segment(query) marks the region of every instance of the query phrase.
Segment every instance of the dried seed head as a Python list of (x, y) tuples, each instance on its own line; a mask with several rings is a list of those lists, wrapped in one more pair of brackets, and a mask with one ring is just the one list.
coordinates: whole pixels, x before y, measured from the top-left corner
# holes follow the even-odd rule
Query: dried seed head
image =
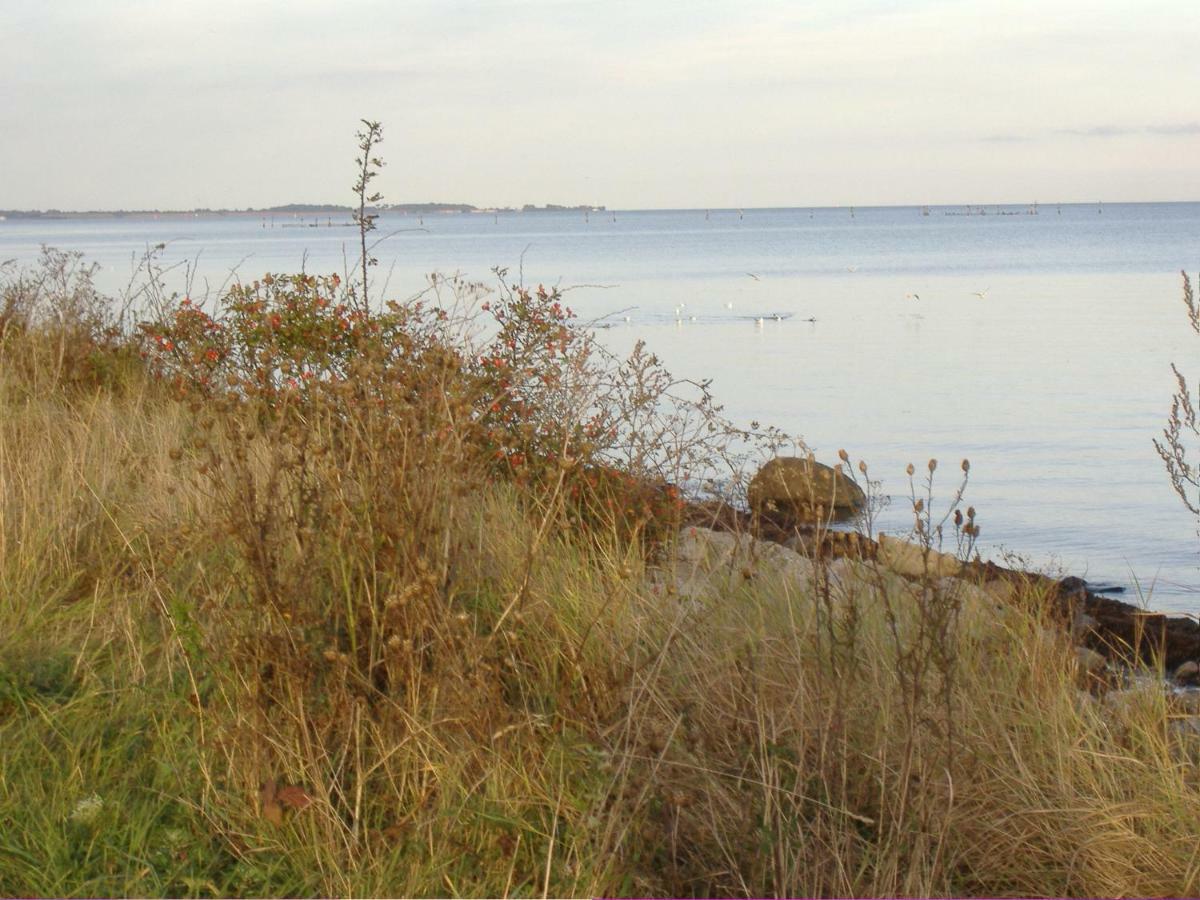
[(838, 449), (838, 456), (844, 463), (849, 463), (849, 457), (847, 451), (844, 449)]
[(967, 507), (967, 518), (972, 521), (976, 515), (976, 509), (972, 506)]
[(936, 470), (937, 466), (937, 459), (930, 459), (927, 464), (929, 472), (932, 473)]
[(970, 468), (969, 460), (963, 459), (961, 463), (961, 468), (964, 473), (968, 473)]
[(918, 498), (913, 505), (914, 511), (918, 513), (922, 512), (924, 508), (924, 502), (922, 498)]
[(865, 461), (860, 460), (858, 464), (858, 468), (861, 473), (865, 476), (867, 473), (868, 469)]
[(912, 463), (909, 463), (906, 467), (906, 472), (909, 477), (913, 476), (915, 472), (915, 469)]
[(954, 523), (956, 527), (961, 527), (963, 520), (963, 515), (961, 511), (956, 509), (954, 515)]

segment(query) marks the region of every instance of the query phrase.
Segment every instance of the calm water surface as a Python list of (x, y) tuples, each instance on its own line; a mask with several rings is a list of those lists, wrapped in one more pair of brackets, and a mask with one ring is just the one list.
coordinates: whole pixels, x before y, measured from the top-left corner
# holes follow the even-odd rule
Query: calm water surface
[[(577, 285), (569, 300), (583, 319), (612, 315), (600, 338), (617, 352), (643, 338), (677, 376), (709, 379), (733, 420), (770, 422), (799, 435), (828, 463), (843, 446), (897, 497), (879, 522), (884, 531), (908, 528), (906, 464), (938, 457), (941, 495), (948, 499), (959, 459), (972, 460), (967, 500), (979, 509), (983, 553), (998, 559), (1006, 552), (1097, 581), (1124, 585), (1156, 609), (1200, 612), (1200, 547), (1195, 524), (1171, 489), (1150, 441), (1161, 429), (1174, 385), (1169, 365), (1173, 360), (1194, 379), (1200, 378), (1200, 339), (1187, 329), (1178, 271), (1200, 269), (1200, 203), (1061, 206), (986, 208), (987, 215), (961, 215), (966, 208), (904, 208), (568, 213), (385, 216), (379, 221), (378, 275), (392, 297), (411, 296), (434, 270), (487, 281), (493, 266), (523, 267), (526, 283)], [(0, 259), (33, 259), (42, 243), (82, 251), (102, 266), (98, 281), (110, 291), (127, 282), (133, 258), (162, 241), (167, 263), (190, 261), (200, 284), (218, 285), (234, 266), (244, 279), (269, 271), (340, 271), (355, 259), (353, 228), (301, 227), (298, 217), (0, 221)]]

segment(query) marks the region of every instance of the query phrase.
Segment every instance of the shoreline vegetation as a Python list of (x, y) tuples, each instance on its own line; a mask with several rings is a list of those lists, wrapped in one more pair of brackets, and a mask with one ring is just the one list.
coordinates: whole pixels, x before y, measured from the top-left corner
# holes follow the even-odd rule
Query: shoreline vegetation
[(866, 463), (841, 468), (864, 494), (857, 532), (748, 509), (745, 478), (773, 455), (805, 456), (804, 444), (775, 431), (726, 422), (707, 384), (674, 380), (644, 347), (614, 359), (578, 327), (558, 291), (513, 283), (501, 269), (492, 285), (435, 276), (417, 298), (366, 304), (365, 288), (332, 275), (266, 275), (210, 299), (165, 295), (150, 256), (138, 292), (115, 300), (99, 295), (80, 256), (47, 249), (36, 268), (0, 267), (0, 895), (371, 896), (1189, 896), (1200, 892), (1200, 704), (1166, 679), (1196, 680), (1197, 625), (1157, 619), (1093, 594), (1077, 578), (1058, 581), (973, 560), (976, 512), (963, 504), (970, 470), (965, 460), (948, 484), (936, 460), (910, 470), (913, 532), (881, 538), (870, 527), (875, 491)]

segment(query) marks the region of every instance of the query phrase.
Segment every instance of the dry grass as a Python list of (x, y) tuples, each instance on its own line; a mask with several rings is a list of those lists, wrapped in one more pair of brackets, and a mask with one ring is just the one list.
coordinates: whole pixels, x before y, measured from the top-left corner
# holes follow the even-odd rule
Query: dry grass
[[(808, 565), (782, 575), (764, 561), (734, 567), (701, 591), (679, 591), (662, 547), (641, 539), (648, 523), (607, 506), (613, 493), (571, 494), (588, 466), (574, 459), (521, 479), (493, 465), (495, 443), (481, 456), (470, 416), (481, 384), (429, 363), (362, 374), (361, 390), (388, 403), (362, 408), (333, 390), (289, 409), (223, 400), (201, 402), (131, 364), (117, 376), (71, 375), (51, 361), (8, 366), (63, 337), (36, 320), (4, 336), (0, 356), (0, 895), (159, 895), (1194, 895), (1200, 887), (1195, 825), (1200, 818), (1196, 737), (1173, 727), (1162, 692), (1146, 689), (1111, 703), (1081, 691), (1071, 648), (1045, 632), (1042, 597), (1017, 597), (1002, 606), (979, 588), (947, 580), (908, 581), (865, 564)], [(305, 801), (275, 806), (266, 783), (300, 787)]]

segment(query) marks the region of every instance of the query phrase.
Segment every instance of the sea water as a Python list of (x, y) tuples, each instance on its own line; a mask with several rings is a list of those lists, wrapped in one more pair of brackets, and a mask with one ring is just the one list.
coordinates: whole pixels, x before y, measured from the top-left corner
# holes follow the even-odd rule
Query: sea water
[[(421, 291), (432, 272), (494, 283), (493, 268), (506, 268), (510, 279), (569, 288), (568, 301), (582, 319), (597, 322), (600, 341), (622, 354), (641, 339), (679, 377), (709, 380), (727, 415), (740, 425), (755, 420), (801, 436), (822, 462), (836, 462), (839, 448), (864, 461), (891, 499), (877, 527), (901, 534), (913, 523), (904, 466), (936, 458), (935, 503), (945, 505), (956, 489), (960, 460), (972, 462), (965, 500), (977, 508), (982, 555), (1002, 561), (1005, 555), (1127, 589), (1126, 597), (1161, 610), (1200, 612), (1200, 546), (1196, 522), (1174, 494), (1151, 442), (1164, 425), (1174, 387), (1172, 361), (1196, 384), (1200, 377), (1200, 336), (1190, 332), (1182, 302), (1180, 269), (1200, 270), (1200, 204), (1096, 204), (1071, 205), (737, 210), (589, 211), (383, 215), (374, 234), (376, 294), (402, 299)], [(342, 215), (232, 215), (0, 221), (0, 260), (32, 261), (42, 244), (81, 251), (101, 266), (96, 280), (108, 292), (121, 290), (144, 251), (162, 242), (169, 288), (213, 292), (232, 277), (251, 279), (267, 271), (347, 272), (355, 269), (359, 236)]]

